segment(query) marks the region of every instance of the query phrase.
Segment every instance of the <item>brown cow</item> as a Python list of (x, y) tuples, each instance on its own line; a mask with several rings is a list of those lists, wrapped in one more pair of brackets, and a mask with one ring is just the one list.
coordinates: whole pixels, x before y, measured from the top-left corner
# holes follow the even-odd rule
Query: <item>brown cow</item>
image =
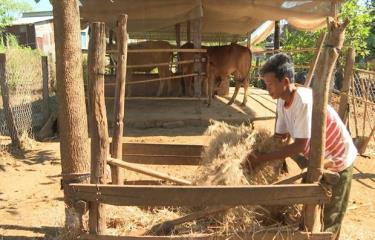
[[(245, 105), (247, 101), (247, 90), (249, 83), (249, 75), (251, 64), (252, 55), (250, 50), (247, 48), (237, 44), (230, 44), (232, 45), (208, 47), (202, 47), (207, 49), (207, 53), (209, 58), (208, 77), (208, 97), (208, 105), (210, 105), (213, 94), (214, 88), (219, 87), (222, 82), (227, 81), (229, 75), (233, 74), (235, 79), (235, 91), (231, 99), (228, 103), (230, 106), (234, 101), (238, 93), (240, 86), (243, 85), (244, 89), (244, 96), (242, 105)], [(182, 66), (183, 74), (192, 73), (192, 67), (188, 65)], [(192, 55), (189, 53), (181, 53), (180, 59), (185, 60), (192, 59)], [(187, 88), (189, 92), (191, 88), (191, 79), (184, 79), (186, 90)], [(193, 48), (193, 43), (187, 43), (182, 46), (182, 48)]]
[[(151, 53), (128, 53), (127, 58), (127, 66), (136, 65), (166, 63), (171, 62), (172, 58), (172, 52), (155, 52)], [(132, 82), (132, 72), (146, 72), (148, 73), (157, 67), (160, 78), (166, 77), (170, 77), (171, 73), (169, 69), (169, 65), (164, 66), (159, 66), (128, 68), (127, 71), (127, 82)], [(145, 42), (133, 43), (128, 45), (128, 50), (143, 49), (171, 49), (172, 47), (168, 42), (164, 41), (143, 41)], [(167, 84), (167, 95), (170, 95), (172, 91), (172, 86), (170, 80), (161, 80), (157, 92), (157, 96), (160, 96), (165, 93), (165, 81)], [(127, 96), (130, 97), (131, 96), (132, 84), (127, 86)]]

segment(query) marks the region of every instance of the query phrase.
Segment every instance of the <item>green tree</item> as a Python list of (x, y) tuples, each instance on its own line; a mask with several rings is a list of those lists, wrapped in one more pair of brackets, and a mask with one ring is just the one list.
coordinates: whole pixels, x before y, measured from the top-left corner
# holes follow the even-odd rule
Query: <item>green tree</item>
[(14, 21), (17, 15), (18, 14), (32, 9), (30, 5), (27, 3), (23, 1), (11, 0), (0, 0), (0, 33), (4, 28), (4, 27), (8, 25), (13, 21)]
[[(350, 18), (350, 23), (346, 29), (346, 34), (344, 46), (351, 46), (355, 48), (357, 56), (364, 58), (370, 54), (370, 49), (375, 43), (375, 39), (373, 35), (371, 35), (371, 28), (375, 19), (374, 12), (374, 1), (370, 4), (361, 5), (358, 0), (348, 0), (342, 6), (339, 15), (340, 19)], [(312, 32), (305, 32), (296, 30), (292, 31), (286, 30), (283, 42), (283, 48), (288, 49), (303, 48), (314, 47), (319, 36), (320, 30)], [(293, 58), (296, 64), (302, 64), (308, 62), (312, 57), (312, 53), (308, 54), (296, 54)]]

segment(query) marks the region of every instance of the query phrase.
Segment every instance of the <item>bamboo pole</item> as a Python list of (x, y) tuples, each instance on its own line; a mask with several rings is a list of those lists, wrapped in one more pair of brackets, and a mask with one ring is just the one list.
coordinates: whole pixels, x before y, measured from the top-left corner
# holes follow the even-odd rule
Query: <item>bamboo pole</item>
[(124, 161), (112, 158), (109, 158), (108, 164), (112, 166), (116, 166), (120, 167), (136, 172), (144, 174), (150, 176), (160, 179), (165, 180), (182, 185), (191, 185), (193, 184), (189, 181), (171, 176), (168, 175), (154, 170), (143, 167), (133, 163), (124, 162)]
[(341, 92), (347, 94), (342, 94), (340, 98), (340, 102), (339, 109), (338, 113), (343, 122), (345, 122), (348, 116), (348, 105), (349, 99), (347, 93), (348, 93), (350, 88), (353, 75), (353, 67), (355, 59), (355, 52), (353, 48), (352, 47), (348, 49), (348, 50), (346, 58), (346, 63), (344, 72), (343, 87)]
[(1, 92), (5, 117), (8, 129), (12, 142), (17, 148), (21, 148), (21, 143), (19, 134), (16, 127), (15, 120), (11, 107), (10, 102), (10, 97), (8, 85), (6, 77), (6, 54), (0, 54), (0, 80)]
[[(90, 129), (91, 137), (91, 172), (90, 183), (95, 184), (106, 184), (106, 178), (105, 174), (108, 151), (109, 147), (108, 132), (104, 92), (105, 52), (106, 43), (105, 28), (104, 23), (97, 23), (99, 22), (91, 24), (91, 36), (89, 46), (89, 64), (88, 68), (89, 72), (89, 83), (90, 113), (91, 125)], [(89, 230), (91, 234), (104, 234), (106, 227), (106, 221), (104, 205), (97, 202), (90, 202), (89, 221)]]
[(358, 125), (357, 112), (356, 102), (355, 98), (356, 100), (355, 93), (355, 88), (354, 81), (351, 82), (352, 88), (352, 102), (354, 114), (354, 120), (356, 136), (357, 138), (359, 135)]
[[(120, 159), (122, 156), (123, 151), (122, 148), (122, 139), (124, 128), (124, 120), (125, 98), (126, 74), (128, 37), (127, 30), (127, 15), (123, 14), (118, 19), (117, 33), (118, 59), (116, 74), (116, 87), (114, 107), (113, 135), (112, 139), (111, 150), (111, 156)], [(111, 168), (112, 180), (112, 184), (123, 184), (123, 178), (122, 169), (116, 167)]]
[(363, 91), (362, 91), (364, 95), (364, 112), (363, 119), (362, 132), (362, 136), (365, 136), (366, 127), (367, 109), (368, 93), (368, 89), (367, 91), (366, 85), (363, 79), (364, 78), (360, 78), (360, 80)]
[[(344, 38), (344, 30), (348, 23), (348, 20), (341, 24), (331, 20), (327, 20), (327, 27), (329, 31), (324, 50), (322, 52), (319, 59), (319, 65), (317, 69), (317, 84), (314, 84), (313, 99), (314, 99), (312, 115), (311, 146), (310, 157), (307, 178), (307, 182), (313, 183), (318, 181), (322, 174), (321, 170), (323, 167), (323, 162), (325, 150), (326, 132), (326, 120), (328, 96), (330, 83), (339, 53), (338, 49), (342, 49)], [(319, 205), (306, 205), (305, 210), (304, 223), (308, 230), (314, 232), (319, 232), (321, 227), (320, 220), (321, 211)]]
[(316, 67), (318, 63), (319, 58), (323, 47), (323, 44), (325, 41), (327, 34), (326, 32), (322, 32), (317, 42), (317, 48), (316, 48), (314, 57), (310, 63), (309, 70), (306, 79), (305, 83), (305, 87), (309, 87), (311, 84), (312, 79), (315, 72)]

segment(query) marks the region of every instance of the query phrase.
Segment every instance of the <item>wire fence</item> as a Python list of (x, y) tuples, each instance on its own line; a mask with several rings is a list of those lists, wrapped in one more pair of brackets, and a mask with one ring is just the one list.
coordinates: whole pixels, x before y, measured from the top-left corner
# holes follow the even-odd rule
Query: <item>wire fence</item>
[[(5, 73), (1, 80), (3, 87), (7, 87), (7, 91), (1, 91), (0, 112), (0, 150), (2, 151), (6, 150), (11, 141), (10, 139), (17, 137), (21, 142), (34, 137), (33, 130), (34, 127), (40, 125), (42, 114), (42, 100), (41, 102), (43, 85), (42, 75), (41, 58), (38, 53), (29, 49), (8, 49), (5, 54), (5, 63), (2, 63), (3, 67), (5, 64)], [(10, 131), (11, 126), (9, 124), (14, 125), (14, 131)], [(10, 108), (4, 105), (8, 100)], [(9, 114), (5, 112), (9, 109)], [(6, 101), (3, 99), (9, 99)]]

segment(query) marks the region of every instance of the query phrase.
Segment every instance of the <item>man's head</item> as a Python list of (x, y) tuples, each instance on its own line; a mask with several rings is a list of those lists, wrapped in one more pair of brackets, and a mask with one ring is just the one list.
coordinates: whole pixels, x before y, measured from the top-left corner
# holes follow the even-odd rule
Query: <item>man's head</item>
[(260, 71), (261, 76), (265, 83), (271, 97), (275, 99), (282, 97), (288, 89), (290, 84), (294, 82), (294, 67), (291, 59), (288, 55), (281, 53), (272, 56), (263, 66)]

